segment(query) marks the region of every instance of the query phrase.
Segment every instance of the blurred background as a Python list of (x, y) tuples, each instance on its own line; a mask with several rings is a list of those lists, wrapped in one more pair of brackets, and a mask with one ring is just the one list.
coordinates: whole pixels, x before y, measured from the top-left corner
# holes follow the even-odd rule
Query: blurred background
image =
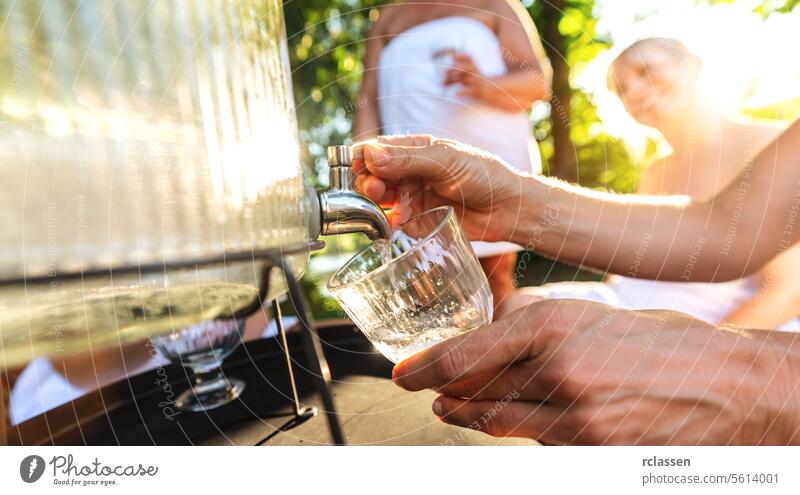
[[(703, 83), (715, 106), (727, 115), (746, 120), (791, 121), (800, 115), (800, 64), (794, 63), (794, 47), (800, 46), (800, 0), (709, 1), (705, 0), (639, 1), (614, 0), (524, 0), (524, 4), (536, 24), (553, 68), (553, 95), (550, 103), (538, 102), (530, 113), (535, 138), (541, 150), (544, 173), (589, 187), (625, 193), (634, 191), (641, 170), (670, 150), (657, 131), (635, 123), (605, 84), (608, 64), (620, 50), (639, 38), (655, 36), (677, 38), (704, 60)], [(322, 185), (327, 181), (324, 145), (351, 142), (351, 122), (358, 104), (356, 95), (361, 81), (364, 39), (379, 6), (388, 2), (368, 0), (297, 0), (284, 3), (302, 156), (315, 181)], [(304, 282), (316, 319), (341, 318), (345, 316), (323, 288), (332, 271), (362, 246), (360, 236), (327, 238), (327, 248), (313, 256)], [(520, 253), (520, 286), (567, 280), (601, 280), (603, 275), (580, 270), (528, 253)]]

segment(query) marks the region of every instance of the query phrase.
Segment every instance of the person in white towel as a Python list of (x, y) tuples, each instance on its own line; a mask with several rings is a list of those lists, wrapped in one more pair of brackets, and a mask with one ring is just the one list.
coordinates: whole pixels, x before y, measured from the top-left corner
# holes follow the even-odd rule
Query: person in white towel
[[(358, 100), (353, 132), (354, 140), (367, 140), (382, 134), (428, 134), (460, 141), (497, 155), (524, 173), (541, 173), (539, 150), (533, 138), (528, 112), (534, 102), (549, 98), (551, 70), (534, 25), (521, 3), (513, 0), (486, 0), (482, 1), (440, 2), (424, 5), (402, 1), (382, 7), (366, 41), (363, 81)], [(474, 242), (473, 246), (490, 281), (496, 307), (514, 290), (513, 273), (519, 246), (508, 243)], [(402, 211), (404, 198), (400, 197), (395, 208)]]
[[(667, 38), (646, 38), (633, 44), (622, 51), (609, 68), (608, 85), (620, 98), (626, 109), (635, 120), (660, 131), (672, 148), (672, 154), (646, 168), (641, 177), (638, 192), (651, 195), (687, 195), (698, 200), (708, 200), (731, 183), (745, 168), (753, 157), (782, 132), (776, 127), (732, 121), (711, 108), (699, 87), (699, 79), (702, 63), (682, 42)], [(800, 247), (795, 246), (777, 257), (756, 275), (724, 283), (702, 283), (653, 281), (617, 275), (610, 276), (604, 283), (569, 282), (522, 289), (522, 294), (561, 299), (588, 299), (628, 309), (668, 309), (686, 313), (713, 324), (732, 324), (748, 328), (800, 330), (797, 318), (800, 314)]]

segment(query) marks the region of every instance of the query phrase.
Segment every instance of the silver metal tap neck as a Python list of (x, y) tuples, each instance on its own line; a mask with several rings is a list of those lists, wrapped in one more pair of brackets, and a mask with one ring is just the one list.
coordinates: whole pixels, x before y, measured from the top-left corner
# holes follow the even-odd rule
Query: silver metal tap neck
[(345, 145), (336, 145), (327, 147), (327, 158), (329, 167), (338, 167), (345, 166), (350, 167), (352, 163), (352, 150), (351, 146)]
[(352, 186), (354, 176), (351, 169), (352, 161), (352, 147), (344, 145), (327, 147), (327, 155), (329, 166), (329, 188), (318, 193), (321, 222), (319, 232), (323, 235), (329, 235), (360, 232), (365, 234), (372, 240), (381, 238), (386, 239), (391, 237), (392, 229), (382, 209), (374, 203), (354, 190)]
[(337, 145), (327, 147), (327, 155), (329, 167), (329, 188), (333, 190), (348, 191), (352, 190), (352, 181), (353, 179), (351, 167), (352, 162), (351, 151), (351, 147), (346, 145)]

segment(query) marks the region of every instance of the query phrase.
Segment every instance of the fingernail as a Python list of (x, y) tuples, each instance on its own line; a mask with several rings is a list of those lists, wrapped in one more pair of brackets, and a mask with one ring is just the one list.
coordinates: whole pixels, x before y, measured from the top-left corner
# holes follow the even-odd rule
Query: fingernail
[(433, 403), (432, 407), (433, 413), (437, 416), (442, 416), (443, 414), (443, 407), (440, 401), (440, 400), (442, 400), (437, 398)]
[(383, 166), (386, 162), (389, 155), (387, 150), (383, 146), (379, 144), (372, 144), (367, 147), (365, 151), (365, 155), (369, 155), (373, 164), (379, 166)]

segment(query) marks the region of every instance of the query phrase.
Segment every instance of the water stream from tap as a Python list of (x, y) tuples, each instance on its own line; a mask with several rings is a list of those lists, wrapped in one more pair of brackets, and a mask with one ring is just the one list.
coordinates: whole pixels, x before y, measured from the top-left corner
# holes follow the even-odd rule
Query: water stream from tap
[(388, 264), (394, 259), (412, 248), (419, 241), (410, 236), (402, 230), (398, 229), (393, 231), (391, 239), (376, 239), (373, 243), (373, 248), (378, 255), (381, 261), (381, 266)]
[(384, 265), (390, 263), (393, 258), (392, 248), (391, 244), (392, 240), (390, 239), (376, 239), (373, 243), (373, 247), (381, 260), (381, 264)]

